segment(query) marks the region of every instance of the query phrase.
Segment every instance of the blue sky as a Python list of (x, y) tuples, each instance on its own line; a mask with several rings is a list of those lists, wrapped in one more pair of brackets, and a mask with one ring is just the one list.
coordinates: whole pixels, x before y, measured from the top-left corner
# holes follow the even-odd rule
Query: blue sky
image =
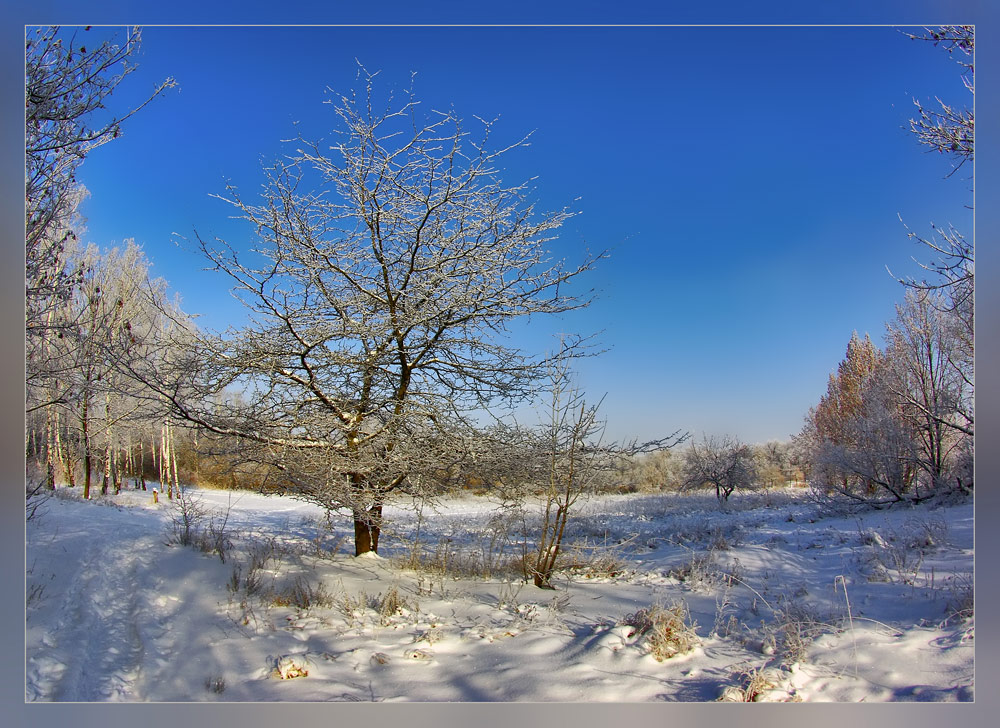
[(908, 39), (891, 27), (798, 28), (208, 28), (146, 27), (138, 69), (112, 98), (121, 109), (170, 75), (179, 85), (128, 122), (123, 137), (90, 155), (79, 176), (88, 189), (86, 239), (105, 247), (134, 237), (191, 313), (212, 329), (242, 320), (223, 277), (200, 270), (205, 262), (177, 238), (220, 235), (239, 247), (249, 237), (228, 206), (212, 197), (230, 180), (248, 193), (261, 183), (260, 163), (283, 154), (282, 138), (327, 136), (335, 121), (324, 90), (346, 91), (356, 84), (356, 60), (381, 73), (382, 89), (405, 88), (416, 71), (415, 92), (426, 108), (452, 105), (464, 118), (499, 116), (498, 144), (534, 131), (530, 146), (508, 157), (504, 177), (512, 184), (537, 175), (536, 199), (543, 210), (570, 205), (580, 213), (566, 225), (552, 252), (573, 261), (586, 249), (612, 249), (611, 257), (585, 280), (600, 292), (592, 307), (559, 320), (537, 321), (524, 332), (526, 345), (541, 351), (558, 331), (596, 332), (608, 353), (580, 365), (581, 384), (595, 400), (606, 393), (604, 411), (612, 438), (651, 437), (681, 428), (695, 433), (734, 434), (752, 442), (788, 438), (823, 392), (853, 330), (880, 336), (904, 290), (886, 271), (914, 273), (911, 256), (924, 254), (907, 239), (899, 215), (916, 231), (951, 222), (972, 235), (971, 184), (966, 169), (948, 180), (949, 160), (921, 149), (906, 129), (914, 98), (970, 104), (956, 64), (941, 50)]

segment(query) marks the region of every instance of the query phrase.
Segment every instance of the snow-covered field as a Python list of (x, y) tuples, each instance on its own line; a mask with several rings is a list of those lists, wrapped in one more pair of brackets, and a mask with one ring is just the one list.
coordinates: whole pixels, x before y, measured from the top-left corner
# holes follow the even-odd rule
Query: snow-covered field
[[(580, 507), (567, 539), (578, 544), (551, 592), (521, 582), (508, 572), (475, 577), (474, 568), (515, 555), (503, 543), (522, 521), (487, 498), (457, 497), (424, 509), (421, 519), (406, 503), (387, 509), (389, 523), (379, 558), (353, 556), (348, 520), (290, 498), (190, 489), (187, 497), (202, 512), (195, 529), (223, 528), (230, 544), (223, 563), (218, 554), (172, 543), (178, 509), (139, 490), (86, 502), (64, 488), (28, 524), (25, 693), (27, 701), (714, 701), (720, 698), (777, 701), (968, 701), (974, 699), (973, 507), (971, 503), (824, 517), (799, 489), (735, 496), (725, 513), (706, 494), (596, 496)], [(656, 605), (675, 608), (694, 627), (694, 649), (659, 661), (640, 618)], [(402, 566), (417, 539), (436, 555), (436, 562), (416, 571)]]

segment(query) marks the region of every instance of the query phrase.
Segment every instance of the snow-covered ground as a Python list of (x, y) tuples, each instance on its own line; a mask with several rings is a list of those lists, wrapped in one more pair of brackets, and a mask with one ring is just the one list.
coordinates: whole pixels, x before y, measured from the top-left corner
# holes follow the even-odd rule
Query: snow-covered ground
[[(514, 555), (511, 546), (499, 547), (523, 522), (518, 515), (481, 496), (448, 499), (418, 514), (405, 503), (386, 509), (389, 522), (379, 558), (352, 556), (349, 520), (287, 497), (188, 489), (189, 501), (201, 511), (195, 531), (224, 530), (230, 544), (225, 556), (173, 543), (178, 508), (139, 490), (86, 502), (63, 488), (27, 526), (26, 695), (27, 701), (714, 701), (720, 698), (780, 701), (968, 701), (974, 698), (974, 618), (971, 611), (974, 544), (972, 503), (824, 517), (799, 489), (735, 496), (724, 513), (708, 494), (598, 496), (581, 505), (567, 539), (577, 544), (550, 592), (498, 571), (484, 578), (470, 572)], [(655, 606), (686, 608), (698, 643), (691, 651), (657, 661), (649, 635), (640, 631), (642, 611)], [(402, 565), (419, 540), (449, 571), (430, 565), (415, 571)]]

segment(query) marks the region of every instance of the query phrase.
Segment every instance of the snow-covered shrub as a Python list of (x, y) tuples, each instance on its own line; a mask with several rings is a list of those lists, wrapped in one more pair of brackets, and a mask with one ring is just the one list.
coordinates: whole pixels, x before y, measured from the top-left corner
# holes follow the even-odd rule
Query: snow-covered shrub
[(441, 539), (433, 552), (416, 548), (394, 562), (397, 567), (440, 578), (460, 579), (464, 578), (483, 579), (522, 576), (526, 573), (523, 554), (509, 554), (502, 550), (485, 546), (465, 548), (457, 548), (452, 539)]
[(667, 606), (657, 605), (641, 609), (623, 619), (622, 624), (633, 628), (625, 635), (629, 638), (641, 636), (650, 653), (658, 662), (693, 650), (701, 641), (696, 632), (697, 625), (692, 621), (686, 604), (682, 602), (674, 602)]
[(369, 597), (364, 591), (360, 591), (357, 595), (353, 596), (345, 592), (336, 600), (335, 605), (340, 612), (344, 617), (349, 625), (363, 624), (368, 606), (369, 602)]
[(735, 677), (738, 684), (724, 686), (718, 699), (721, 702), (787, 702), (793, 699), (785, 687), (788, 682), (787, 677), (781, 671), (774, 668), (750, 668), (738, 673)]
[(603, 578), (614, 578), (626, 571), (626, 563), (621, 552), (620, 545), (603, 545), (595, 546), (577, 543), (573, 545), (561, 555), (556, 569), (574, 572), (588, 579)]
[(787, 664), (802, 662), (813, 643), (822, 634), (833, 631), (836, 629), (807, 607), (797, 604), (788, 606), (779, 612), (775, 630), (777, 634), (776, 645), (778, 653)]
[(201, 499), (188, 493), (182, 487), (170, 504), (171, 510), (171, 520), (172, 538), (170, 542), (184, 546), (194, 545), (206, 514), (206, 509)]
[(405, 650), (404, 655), (407, 659), (419, 661), (429, 661), (433, 659), (433, 653), (428, 650), (416, 648)]
[(168, 539), (168, 543), (195, 547), (203, 553), (216, 553), (224, 564), (232, 545), (227, 529), (229, 510), (217, 516), (208, 516), (208, 510), (201, 499), (180, 488), (170, 504), (171, 511), (171, 535)]
[(666, 574), (690, 586), (693, 590), (713, 588), (724, 581), (725, 576), (716, 561), (714, 550), (710, 550), (699, 554), (693, 554), (689, 561), (673, 567)]
[(941, 518), (911, 518), (904, 523), (910, 545), (925, 552), (933, 550), (947, 543), (948, 531), (947, 523)]
[(913, 585), (919, 575), (926, 552), (934, 548), (937, 542), (934, 538), (943, 539), (941, 529), (937, 529), (928, 522), (923, 522), (917, 525), (910, 522), (899, 529), (887, 529), (880, 533), (874, 530), (862, 531), (861, 543), (871, 548), (867, 560), (870, 581), (889, 581), (894, 580), (902, 584)]
[(425, 642), (429, 645), (432, 645), (442, 640), (444, 636), (442, 630), (438, 627), (432, 627), (418, 633), (413, 639), (414, 643)]
[(974, 617), (975, 593), (974, 580), (971, 575), (962, 574), (949, 579), (949, 588), (951, 592), (951, 597), (948, 601), (946, 607), (947, 616), (943, 623), (945, 624), (955, 621), (968, 621)]

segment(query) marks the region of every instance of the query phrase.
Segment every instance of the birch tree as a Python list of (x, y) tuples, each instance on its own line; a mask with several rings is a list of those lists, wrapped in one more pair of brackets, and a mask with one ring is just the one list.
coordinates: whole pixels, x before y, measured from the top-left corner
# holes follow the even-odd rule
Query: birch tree
[(78, 214), (79, 203), (87, 193), (77, 179), (78, 169), (90, 152), (121, 135), (122, 123), (175, 82), (170, 78), (155, 87), (144, 103), (121, 114), (98, 118), (116, 88), (136, 67), (131, 61), (140, 46), (141, 34), (139, 28), (127, 28), (124, 40), (91, 38), (90, 27), (64, 30), (58, 27), (28, 27), (25, 39), (25, 281), (27, 408), (40, 408), (61, 398), (59, 384), (64, 371), (52, 366), (59, 361), (50, 356), (48, 344), (76, 324), (65, 316), (65, 305), (84, 273), (73, 256), (81, 223)]
[[(173, 364), (174, 380), (158, 385), (178, 413), (213, 433), (238, 436), (248, 447), (245, 457), (269, 464), (292, 492), (331, 509), (348, 509), (354, 521), (356, 555), (378, 550), (383, 504), (393, 491), (411, 488), (458, 452), (478, 417), (495, 408), (519, 404), (536, 393), (546, 373), (546, 360), (513, 344), (510, 326), (517, 321), (586, 307), (592, 295), (573, 284), (603, 256), (587, 254), (576, 264), (551, 259), (548, 247), (572, 211), (541, 212), (533, 202), (530, 182), (508, 185), (500, 177), (503, 155), (526, 145), (526, 139), (493, 147), (494, 123), (478, 120), (469, 127), (454, 111), (424, 110), (412, 94), (380, 105), (371, 74), (362, 71), (363, 92), (331, 97), (336, 123), (332, 145), (298, 139), (291, 155), (265, 168), (262, 197), (250, 200), (233, 186), (222, 197), (250, 227), (250, 243), (198, 238), (199, 248), (248, 309), (252, 323), (241, 329), (201, 337), (186, 358)], [(583, 350), (578, 341), (568, 347), (572, 357)], [(185, 389), (199, 393), (195, 401), (183, 395)]]
[[(81, 257), (81, 278), (67, 304), (68, 315), (75, 323), (53, 341), (49, 349), (51, 357), (58, 360), (63, 371), (60, 398), (45, 407), (50, 421), (64, 420), (73, 433), (66, 444), (65, 468), (72, 480), (72, 470), (77, 459), (82, 463), (84, 496), (89, 499), (93, 476), (100, 467), (103, 471), (101, 490), (106, 494), (110, 485), (120, 486), (120, 475), (117, 464), (130, 432), (140, 432), (148, 420), (162, 418), (165, 408), (139, 381), (129, 375), (131, 359), (143, 358), (151, 368), (162, 359), (165, 344), (164, 326), (181, 318), (179, 311), (166, 300), (166, 283), (161, 279), (150, 280), (148, 262), (140, 247), (131, 240), (124, 246), (101, 253), (91, 245)], [(58, 452), (56, 430), (47, 438), (53, 445), (51, 452)]]

